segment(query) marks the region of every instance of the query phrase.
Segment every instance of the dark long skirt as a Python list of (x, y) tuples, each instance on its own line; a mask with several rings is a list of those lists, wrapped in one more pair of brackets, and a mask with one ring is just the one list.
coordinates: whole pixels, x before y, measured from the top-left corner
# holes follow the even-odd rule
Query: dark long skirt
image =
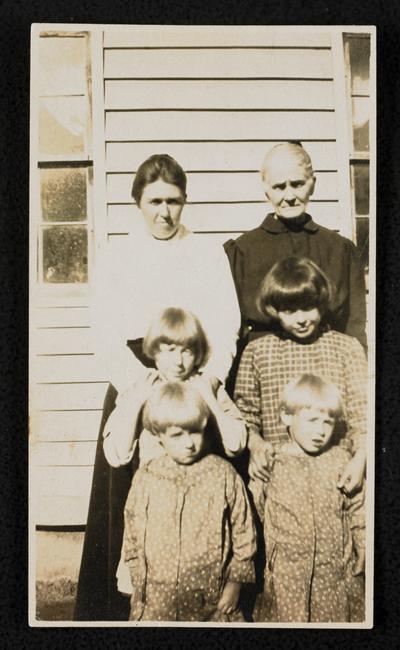
[(110, 384), (105, 397), (102, 417), (97, 445), (90, 501), (78, 585), (74, 617), (76, 621), (121, 620), (128, 620), (130, 607), (129, 598), (122, 596), (117, 589), (116, 573), (121, 553), (124, 524), (124, 507), (131, 484), (134, 468), (133, 463), (114, 469), (108, 464), (103, 451), (103, 430), (106, 422), (114, 407), (118, 391)]

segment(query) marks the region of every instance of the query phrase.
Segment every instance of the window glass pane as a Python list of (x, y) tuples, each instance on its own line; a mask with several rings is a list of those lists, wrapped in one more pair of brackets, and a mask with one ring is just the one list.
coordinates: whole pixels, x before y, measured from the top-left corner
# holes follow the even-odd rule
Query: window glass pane
[(49, 283), (80, 283), (87, 282), (88, 278), (87, 265), (87, 252), (88, 248), (87, 239), (87, 230), (85, 226), (74, 226), (54, 226), (44, 227), (42, 232), (43, 238), (43, 281)]
[(355, 208), (356, 216), (365, 216), (369, 215), (369, 164), (357, 163), (352, 163), (352, 172), (353, 188), (355, 200)]
[(369, 218), (356, 218), (356, 239), (358, 252), (359, 252), (364, 269), (368, 270), (369, 262)]
[(352, 37), (348, 39), (349, 45), (349, 52), (351, 75), (351, 93), (354, 95), (369, 95), (369, 74), (370, 52), (370, 38), (354, 38)]
[(370, 100), (366, 97), (353, 97), (352, 102), (353, 136), (354, 150), (360, 152), (369, 151), (369, 120)]
[(41, 37), (39, 41), (39, 96), (48, 95), (64, 95), (86, 93), (86, 40), (83, 35), (82, 37)]
[(87, 102), (85, 97), (53, 97), (39, 99), (39, 149), (41, 154), (78, 154), (85, 152), (85, 136), (87, 116)]
[(41, 184), (41, 197), (42, 217), (44, 221), (84, 221), (87, 217), (87, 183), (86, 169), (82, 168), (54, 168), (40, 170)]

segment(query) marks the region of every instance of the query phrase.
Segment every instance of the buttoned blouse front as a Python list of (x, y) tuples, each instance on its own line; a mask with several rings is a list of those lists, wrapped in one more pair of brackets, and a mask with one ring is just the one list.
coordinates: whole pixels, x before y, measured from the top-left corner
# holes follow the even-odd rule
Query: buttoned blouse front
[(125, 510), (125, 559), (130, 567), (132, 580), (137, 596), (136, 610), (139, 619), (146, 606), (146, 618), (160, 611), (167, 620), (179, 620), (179, 607), (184, 605), (185, 596), (201, 591), (206, 601), (216, 604), (226, 579), (241, 582), (251, 582), (253, 578), (252, 558), (255, 551), (255, 536), (249, 505), (241, 479), (226, 461), (213, 455), (209, 455), (189, 466), (180, 465), (167, 456), (155, 460), (139, 470), (135, 475)]

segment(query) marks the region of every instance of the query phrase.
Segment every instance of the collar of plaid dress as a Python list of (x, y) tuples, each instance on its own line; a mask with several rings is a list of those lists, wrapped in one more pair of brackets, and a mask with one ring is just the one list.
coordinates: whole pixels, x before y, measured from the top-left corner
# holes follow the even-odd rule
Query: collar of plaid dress
[(291, 219), (285, 219), (281, 217), (277, 217), (274, 213), (269, 213), (261, 225), (261, 228), (273, 234), (279, 234), (284, 232), (305, 230), (311, 232), (315, 232), (319, 230), (319, 226), (313, 220), (309, 214), (305, 214), (300, 217), (298, 217)]

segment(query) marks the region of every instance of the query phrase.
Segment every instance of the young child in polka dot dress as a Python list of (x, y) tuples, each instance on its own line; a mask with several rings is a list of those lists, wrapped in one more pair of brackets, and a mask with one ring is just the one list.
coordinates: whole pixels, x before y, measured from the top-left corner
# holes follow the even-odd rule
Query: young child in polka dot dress
[(284, 390), (281, 401), (280, 416), (290, 435), (290, 440), (277, 452), (269, 481), (264, 484), (264, 502), (258, 501), (259, 514), (264, 523), (266, 557), (264, 593), (255, 616), (256, 620), (279, 622), (351, 622), (364, 620), (364, 575), (365, 553), (364, 493), (360, 490), (355, 497), (348, 497), (338, 488), (339, 479), (348, 460), (348, 454), (343, 448), (332, 443), (334, 428), (343, 415), (340, 393), (335, 385), (313, 375), (303, 375), (298, 379), (291, 381)]
[(210, 410), (199, 392), (188, 382), (169, 382), (157, 387), (151, 394), (144, 407), (143, 419), (146, 429), (157, 437), (165, 453), (140, 468), (135, 474), (125, 507), (125, 525), (124, 542), (125, 560), (130, 570), (133, 587), (130, 620), (155, 621), (244, 621), (238, 605), (241, 585), (254, 581), (253, 557), (255, 553), (255, 533), (249, 504), (243, 482), (230, 464), (220, 457), (208, 452), (205, 429)]

